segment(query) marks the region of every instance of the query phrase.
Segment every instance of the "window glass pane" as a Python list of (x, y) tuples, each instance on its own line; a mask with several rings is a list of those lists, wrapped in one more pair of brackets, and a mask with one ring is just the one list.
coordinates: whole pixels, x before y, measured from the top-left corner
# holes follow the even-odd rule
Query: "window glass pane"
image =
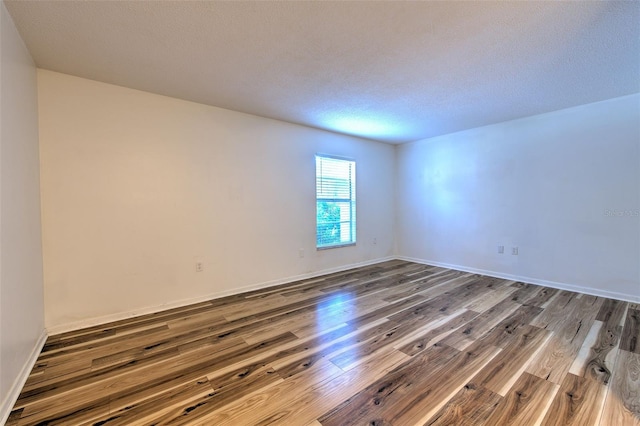
[(317, 247), (328, 247), (355, 243), (355, 161), (317, 155), (316, 160), (316, 219)]

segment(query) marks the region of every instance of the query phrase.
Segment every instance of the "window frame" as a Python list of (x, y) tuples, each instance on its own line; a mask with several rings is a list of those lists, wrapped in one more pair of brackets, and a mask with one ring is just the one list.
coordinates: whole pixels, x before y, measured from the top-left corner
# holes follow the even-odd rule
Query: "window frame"
[[(357, 225), (356, 192), (356, 160), (352, 158), (320, 153), (315, 153), (316, 182), (316, 189), (315, 193), (316, 203), (316, 223), (315, 227), (316, 233), (316, 250), (323, 250), (353, 246), (357, 244), (356, 231)], [(351, 237), (349, 242), (340, 242), (328, 245), (318, 245), (318, 233), (320, 222), (318, 222), (318, 203), (322, 201), (337, 203), (349, 203), (349, 220), (336, 222), (338, 226), (343, 223), (348, 223)], [(319, 197), (318, 185), (319, 181), (318, 159), (324, 159), (344, 161), (351, 163), (350, 167), (348, 183), (349, 187), (349, 198), (325, 198)]]

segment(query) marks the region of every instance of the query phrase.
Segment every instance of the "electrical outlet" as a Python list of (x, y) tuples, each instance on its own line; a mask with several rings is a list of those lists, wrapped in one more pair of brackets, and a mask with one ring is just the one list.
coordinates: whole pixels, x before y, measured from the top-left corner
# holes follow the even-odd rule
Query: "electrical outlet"
[(305, 249), (301, 248), (299, 250), (299, 256), (300, 258), (304, 258), (305, 255), (304, 250)]
[(503, 245), (499, 245), (497, 248), (497, 252), (500, 254), (503, 254), (504, 252), (504, 247)]
[(203, 263), (201, 262), (196, 262), (195, 264), (195, 268), (196, 272), (202, 272), (203, 270)]
[(518, 255), (518, 247), (512, 247), (512, 255)]
[(377, 238), (374, 237), (373, 240), (373, 245), (377, 245)]

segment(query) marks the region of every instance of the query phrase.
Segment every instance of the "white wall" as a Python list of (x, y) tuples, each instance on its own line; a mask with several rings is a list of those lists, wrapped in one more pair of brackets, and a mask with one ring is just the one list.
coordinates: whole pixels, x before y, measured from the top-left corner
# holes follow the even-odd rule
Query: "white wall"
[[(245, 288), (284, 280), (294, 277), (384, 258), (393, 255), (394, 146), (382, 144), (51, 72), (38, 70), (45, 291), (45, 323), (51, 331), (190, 300), (237, 292)], [(351, 157), (357, 161), (357, 246), (315, 251), (315, 152)], [(195, 273), (195, 260), (204, 262), (204, 272)], [(305, 249), (304, 258), (299, 258), (299, 248)]]
[(30, 56), (17, 32), (4, 4), (0, 2), (0, 99), (0, 319), (0, 425), (12, 406), (44, 338), (42, 262), (40, 214), (36, 69)]
[[(399, 146), (397, 159), (398, 187), (397, 245), (400, 256), (500, 275), (513, 275), (529, 281), (567, 287), (576, 286), (587, 292), (640, 301), (640, 95), (632, 95), (541, 115), (470, 130)], [(519, 256), (510, 255), (511, 246), (519, 246)], [(497, 254), (497, 245), (505, 245), (505, 254)]]

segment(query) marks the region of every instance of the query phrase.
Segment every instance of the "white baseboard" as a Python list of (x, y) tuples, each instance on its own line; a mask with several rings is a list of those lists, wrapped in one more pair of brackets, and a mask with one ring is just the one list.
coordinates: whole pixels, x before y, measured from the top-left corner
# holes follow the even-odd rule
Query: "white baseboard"
[(108, 323), (138, 316), (145, 315), (207, 301), (237, 294), (270, 287), (300, 280), (313, 278), (319, 276), (383, 262), (396, 259), (395, 255), (386, 257), (337, 267), (284, 278), (245, 286), (193, 298), (185, 299), (160, 305), (151, 306), (126, 312), (85, 319), (79, 321), (47, 327), (47, 331), (49, 335), (53, 335)]
[(0, 425), (4, 425), (8, 418), (14, 405), (18, 398), (32, 370), (45, 343), (48, 336), (46, 330), (43, 330), (19, 374), (13, 383), (8, 393), (0, 406)]
[(640, 303), (640, 296), (630, 294), (615, 292), (563, 283), (522, 276), (507, 274), (499, 272), (440, 262), (422, 259), (403, 256), (397, 256), (396, 259), (435, 266), (494, 277), (517, 281), (532, 284), (564, 290), (625, 301), (633, 303)]
[(602, 290), (528, 277), (507, 274), (499, 272), (440, 262), (403, 256), (387, 256), (387, 257), (336, 267), (285, 278), (245, 286), (193, 298), (185, 299), (160, 305), (151, 306), (126, 312), (85, 319), (79, 321), (47, 327), (48, 334), (52, 335), (72, 331), (103, 324), (180, 307), (250, 291), (257, 290), (300, 280), (313, 278), (319, 276), (396, 259), (452, 269), (533, 284), (554, 288), (621, 300), (640, 304), (640, 296)]

